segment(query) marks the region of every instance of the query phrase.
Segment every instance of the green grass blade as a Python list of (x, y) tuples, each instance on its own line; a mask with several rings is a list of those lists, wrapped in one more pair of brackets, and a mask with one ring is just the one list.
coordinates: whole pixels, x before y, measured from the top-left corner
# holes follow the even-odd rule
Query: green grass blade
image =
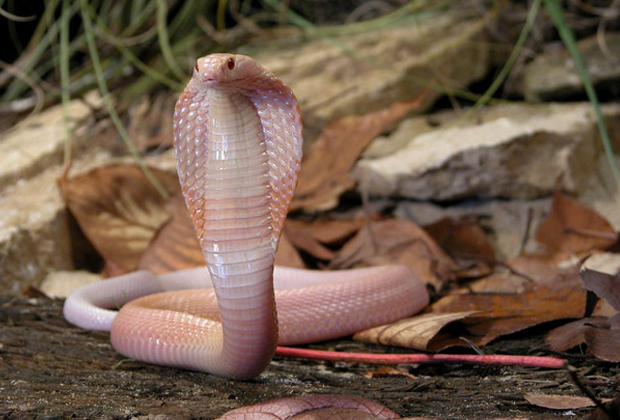
[(159, 183), (145, 163), (136, 147), (132, 142), (115, 109), (105, 81), (103, 69), (101, 64), (90, 17), (88, 10), (88, 5), (87, 0), (80, 0), (81, 12), (89, 53), (91, 58), (94, 71), (102, 98), (112, 121), (126, 146), (146, 177), (163, 197), (167, 198), (168, 194), (161, 184)]
[(63, 0), (62, 5), (61, 19), (60, 36), (60, 52), (59, 56), (60, 64), (61, 94), (61, 99), (63, 114), (63, 123), (65, 132), (64, 151), (64, 162), (66, 167), (71, 161), (71, 133), (69, 127), (69, 112), (68, 107), (70, 99), (70, 85), (69, 62), (69, 6), (70, 0)]
[(542, 0), (535, 0), (531, 6), (521, 32), (506, 62), (490, 86), (467, 113), (469, 114), (478, 110), (490, 100), (500, 87), (501, 85), (509, 74), (519, 56), (528, 37), (539, 12)]
[(620, 185), (620, 172), (616, 163), (614, 154), (609, 135), (605, 126), (602, 113), (596, 93), (578, 49), (573, 35), (565, 20), (560, 7), (556, 0), (543, 0), (561, 39), (571, 55), (582, 80), (588, 98), (594, 112), (605, 152), (608, 161), (617, 185)]
[(179, 65), (174, 57), (170, 43), (170, 40), (167, 28), (167, 8), (165, 0), (157, 0), (157, 18), (158, 38), (162, 55), (169, 68), (179, 80), (184, 80), (186, 76), (179, 66)]

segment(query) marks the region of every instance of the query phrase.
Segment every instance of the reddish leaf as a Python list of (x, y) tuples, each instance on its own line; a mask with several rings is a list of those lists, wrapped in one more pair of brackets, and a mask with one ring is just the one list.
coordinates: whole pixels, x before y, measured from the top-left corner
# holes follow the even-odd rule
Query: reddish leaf
[(528, 393), (523, 396), (530, 404), (545, 408), (559, 410), (566, 410), (583, 408), (595, 406), (595, 404), (590, 398), (579, 396), (562, 395), (538, 394)]
[(551, 212), (538, 228), (536, 235), (537, 241), (546, 247), (546, 255), (555, 260), (560, 260), (575, 255), (581, 255), (595, 249), (604, 249), (614, 244), (617, 238), (616, 234), (612, 226), (599, 214), (587, 208), (580, 203), (569, 199), (557, 191), (554, 196)]
[(493, 262), (495, 258), (494, 251), (484, 232), (476, 223), (466, 220), (455, 221), (449, 218), (444, 218), (424, 228), (443, 249), (455, 258), (460, 259), (476, 259), (489, 262)]
[(467, 328), (474, 336), (471, 341), (479, 345), (484, 345), (500, 336), (516, 332), (541, 323), (561, 319), (577, 318), (583, 315), (585, 306), (586, 292), (574, 283), (551, 287), (537, 284), (527, 284), (522, 293), (471, 294), (451, 295), (444, 297), (431, 306), (431, 311), (437, 313), (447, 313), (476, 310), (482, 312), (463, 321)]
[(586, 289), (591, 291), (601, 298), (605, 299), (612, 307), (618, 311), (620, 311), (620, 274), (613, 275), (585, 268), (580, 274)]
[(324, 245), (333, 244), (342, 241), (350, 237), (364, 225), (364, 219), (344, 220), (339, 220), (321, 219), (308, 223), (298, 220), (288, 219), (285, 223), (284, 228), (285, 234), (296, 247), (308, 253), (318, 259), (328, 261), (334, 259), (335, 253)]
[(145, 251), (139, 263), (139, 267), (158, 274), (201, 266), (205, 263), (192, 223), (181, 195), (175, 195), (166, 206), (171, 218), (159, 231), (156, 237)]
[(574, 321), (551, 330), (545, 337), (545, 341), (550, 348), (555, 351), (566, 351), (585, 342), (585, 334), (586, 330), (593, 326), (597, 328), (607, 328), (609, 325), (606, 318), (592, 317)]
[[(140, 257), (168, 216), (165, 206), (166, 200), (161, 196), (136, 165), (116, 165), (95, 169), (88, 173), (68, 179), (64, 178), (59, 180), (60, 189), (69, 209), (75, 217), (85, 234), (109, 265), (119, 267), (126, 271), (136, 270)], [(155, 177), (171, 195), (179, 191), (177, 176), (168, 172), (151, 169)]]
[(329, 265), (330, 268), (348, 268), (356, 266), (378, 265), (390, 263), (398, 263), (406, 265), (419, 277), (424, 281), (433, 285), (438, 288), (450, 277), (452, 272), (457, 269), (456, 265), (439, 247), (425, 231), (413, 223), (402, 219), (389, 219), (384, 221), (373, 222), (363, 228), (348, 242), (343, 247)]

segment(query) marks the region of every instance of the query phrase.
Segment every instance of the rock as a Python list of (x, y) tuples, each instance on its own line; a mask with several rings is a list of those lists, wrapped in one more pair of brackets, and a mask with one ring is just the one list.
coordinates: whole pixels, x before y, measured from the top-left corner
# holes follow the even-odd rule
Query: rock
[[(0, 190), (16, 182), (36, 175), (53, 165), (62, 163), (65, 138), (65, 132), (62, 106), (58, 105), (48, 109), (25, 120), (4, 135), (0, 145)], [(97, 94), (93, 93), (86, 96), (86, 102), (82, 100), (74, 100), (69, 103), (67, 112), (69, 116), (69, 130), (74, 130), (78, 124), (92, 115), (93, 108), (97, 108), (101, 102), (101, 98)]]
[[(258, 46), (241, 50), (251, 55), (288, 84), (294, 91), (299, 101), (304, 117), (306, 139), (312, 141), (326, 123), (345, 115), (366, 113), (384, 108), (394, 102), (411, 99), (422, 92), (430, 80), (435, 79), (448, 84), (447, 89), (462, 88), (485, 75), (489, 65), (489, 45), (486, 41), (485, 19), (469, 19), (467, 12), (459, 9), (405, 23), (340, 35), (317, 37), (300, 43), (279, 45), (277, 49)], [(429, 94), (427, 105), (443, 93), (439, 90), (433, 90)]]
[[(590, 105), (585, 103), (562, 105), (558, 104), (538, 105), (502, 105), (488, 108), (477, 115), (478, 122), (464, 121), (452, 112), (440, 116), (440, 126), (418, 134), (420, 117), (416, 117), (417, 122), (403, 123), (390, 137), (405, 145), (393, 153), (386, 156), (378, 145), (369, 151), (369, 155), (358, 162), (353, 175), (358, 182), (358, 189), (379, 196), (396, 196), (422, 200), (455, 200), (469, 197), (530, 199), (550, 194), (557, 186), (568, 192), (579, 192), (586, 188), (590, 175), (596, 174), (601, 147)], [(610, 105), (603, 108), (607, 118), (620, 117), (620, 105)]]
[[(584, 88), (581, 77), (569, 52), (564, 48), (556, 51), (540, 54), (524, 68), (523, 93), (526, 100), (534, 102), (559, 100), (585, 96)], [(601, 44), (600, 40), (595, 34), (578, 42), (577, 46), (585, 64), (590, 79), (599, 93), (604, 97), (617, 96), (620, 91), (620, 32), (612, 32), (604, 31), (604, 38), (605, 44)]]
[(497, 258), (501, 260), (509, 259), (517, 256), (523, 251), (533, 252), (538, 249), (533, 235), (539, 224), (548, 212), (551, 206), (551, 198), (542, 198), (534, 200), (513, 200), (509, 201), (495, 200), (463, 202), (452, 206), (444, 207), (425, 202), (410, 202), (404, 201), (398, 204), (395, 214), (399, 217), (406, 218), (421, 226), (432, 224), (444, 218), (475, 220), (478, 224), (486, 232), (495, 252)]
[(20, 181), (5, 189), (0, 197), (0, 289), (9, 294), (18, 294), (27, 285), (37, 287), (49, 271), (73, 269), (71, 250), (71, 241), (68, 216), (58, 190), (56, 182), (61, 172), (60, 167), (55, 167), (29, 180)]
[(93, 283), (102, 279), (100, 275), (84, 271), (57, 271), (49, 273), (40, 285), (40, 290), (50, 297), (59, 298), (67, 297), (72, 291), (82, 286)]

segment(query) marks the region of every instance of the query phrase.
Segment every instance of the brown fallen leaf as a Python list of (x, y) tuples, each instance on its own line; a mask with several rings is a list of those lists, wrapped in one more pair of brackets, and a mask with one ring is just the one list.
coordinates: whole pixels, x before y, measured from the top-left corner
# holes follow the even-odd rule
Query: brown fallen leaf
[(397, 346), (425, 351), (437, 351), (437, 345), (432, 345), (431, 341), (435, 339), (443, 328), (456, 321), (460, 321), (479, 312), (480, 311), (463, 311), (465, 312), (441, 313), (428, 313), (400, 320), (392, 324), (380, 326), (359, 332), (353, 335), (353, 339), (365, 342), (379, 344)]
[(284, 228), (285, 236), (298, 248), (320, 260), (331, 261), (334, 257), (336, 253), (325, 245), (333, 245), (350, 237), (360, 229), (364, 224), (364, 220), (360, 218), (351, 220), (335, 220), (322, 218), (309, 223), (300, 220), (288, 219), (285, 223)]
[(456, 221), (449, 218), (444, 218), (430, 225), (424, 226), (424, 228), (438, 244), (444, 250), (453, 257), (457, 259), (476, 259), (492, 263), (495, 259), (495, 253), (484, 232), (476, 223), (470, 220), (462, 220)]
[[(137, 268), (140, 257), (159, 229), (167, 220), (169, 216), (165, 208), (166, 201), (146, 178), (137, 165), (116, 165), (95, 169), (85, 174), (68, 179), (63, 177), (59, 181), (61, 193), (68, 207), (87, 237), (106, 262), (125, 271), (131, 271)], [(151, 168), (152, 173), (170, 195), (176, 194), (180, 190), (176, 174)]]
[(556, 191), (554, 195), (551, 212), (543, 221), (536, 232), (536, 238), (539, 243), (545, 246), (545, 255), (553, 261), (560, 261), (572, 256), (579, 256), (596, 249), (606, 249), (616, 242), (617, 236), (611, 224), (597, 213), (578, 202), (570, 199)]
[(390, 366), (381, 366), (377, 368), (367, 372), (362, 375), (368, 379), (389, 377), (398, 376), (403, 376), (412, 379), (416, 379), (416, 376), (411, 374), (408, 372), (394, 368)]
[(554, 320), (562, 319), (579, 318), (584, 312), (586, 297), (586, 291), (573, 282), (559, 285), (551, 286), (529, 283), (525, 285), (523, 293), (493, 293), (448, 295), (434, 303), (429, 310), (434, 313), (449, 313), (476, 310), (481, 312), (466, 319), (462, 322), (473, 336), (469, 339), (477, 345), (484, 345), (500, 336), (516, 332), (535, 325)]
[(354, 182), (350, 179), (349, 174), (353, 166), (369, 143), (382, 133), (389, 126), (401, 118), (408, 112), (418, 107), (426, 95), (426, 90), (419, 97), (407, 102), (394, 103), (386, 109), (359, 116), (347, 116), (331, 123), (323, 131), (302, 162), (298, 184), (291, 205), (291, 211), (303, 209), (308, 212), (326, 210), (336, 207), (341, 194), (354, 186)]
[[(581, 344), (587, 344), (589, 353), (598, 358), (607, 361), (620, 362), (620, 316), (617, 312), (609, 318), (593, 317), (581, 319), (556, 328), (546, 335), (545, 340), (552, 350), (565, 351)], [(585, 288), (596, 293), (599, 297), (603, 298), (617, 311), (620, 306), (620, 277), (589, 269), (585, 269), (580, 272)]]
[(428, 232), (444, 251), (457, 260), (461, 268), (453, 274), (459, 279), (476, 278), (491, 274), (493, 265), (495, 261), (495, 253), (483, 230), (474, 222), (470, 220), (462, 220), (456, 221), (449, 218), (444, 218), (430, 225), (424, 226), (424, 229)]
[(333, 269), (337, 269), (393, 263), (404, 264), (423, 281), (434, 286), (438, 289), (442, 287), (445, 282), (451, 278), (451, 274), (458, 268), (455, 262), (447, 255), (443, 251), (425, 231), (413, 223), (403, 219), (387, 219), (367, 224), (348, 242), (341, 249), (328, 266)]
[(280, 238), (278, 248), (276, 253), (275, 262), (276, 265), (295, 268), (306, 268), (306, 267), (299, 253), (288, 238), (284, 232)]
[(565, 395), (543, 394), (528, 393), (524, 394), (525, 400), (529, 403), (536, 406), (550, 409), (561, 410), (577, 409), (595, 406), (595, 403), (590, 399), (586, 397), (578, 396)]
[(613, 275), (586, 268), (580, 274), (585, 288), (595, 293), (599, 297), (606, 300), (612, 307), (618, 311), (620, 311), (620, 274)]
[(151, 271), (158, 274), (201, 266), (205, 263), (192, 223), (181, 195), (177, 193), (165, 206), (170, 218), (161, 228), (154, 239), (142, 255), (139, 264), (139, 268)]

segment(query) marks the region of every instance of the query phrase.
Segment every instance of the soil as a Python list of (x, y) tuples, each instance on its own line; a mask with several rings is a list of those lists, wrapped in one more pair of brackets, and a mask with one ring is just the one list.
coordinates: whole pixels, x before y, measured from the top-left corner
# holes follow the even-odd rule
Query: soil
[[(530, 405), (523, 397), (527, 393), (582, 395), (565, 371), (514, 367), (492, 367), (461, 365), (420, 365), (395, 367), (407, 374), (368, 378), (363, 375), (377, 370), (376, 366), (275, 358), (265, 372), (254, 380), (243, 382), (229, 380), (211, 375), (126, 361), (112, 349), (107, 333), (82, 330), (68, 324), (62, 317), (62, 301), (45, 298), (18, 298), (0, 296), (0, 419), (62, 419), (66, 418), (111, 419), (213, 419), (231, 409), (277, 397), (319, 393), (351, 394), (377, 400), (403, 416), (420, 416), (447, 419), (486, 419), (500, 417), (518, 417), (534, 419), (569, 417), (575, 419), (588, 418), (593, 409), (570, 409), (555, 411)], [(601, 398), (617, 396), (619, 366), (595, 361), (579, 355), (569, 358), (585, 385)], [(484, 348), (485, 353), (547, 354), (542, 338), (543, 330), (530, 330), (498, 341)], [(405, 350), (361, 344), (346, 339), (319, 344), (312, 347), (341, 351), (400, 352)]]

